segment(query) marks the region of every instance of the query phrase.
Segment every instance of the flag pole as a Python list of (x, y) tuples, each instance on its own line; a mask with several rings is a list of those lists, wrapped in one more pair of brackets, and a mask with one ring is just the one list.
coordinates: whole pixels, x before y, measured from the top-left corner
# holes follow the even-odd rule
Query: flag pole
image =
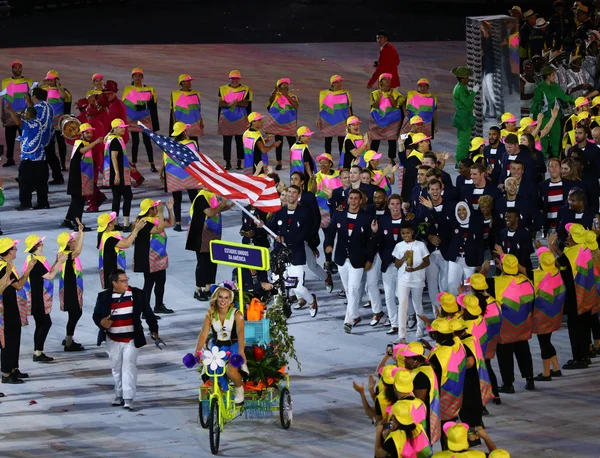
[[(236, 201), (232, 200), (233, 203), (238, 207), (247, 215), (252, 218), (254, 222), (257, 224), (262, 221), (257, 218), (242, 205)], [(265, 225), (261, 228), (263, 229), (271, 236), (275, 239), (277, 236), (274, 232)]]

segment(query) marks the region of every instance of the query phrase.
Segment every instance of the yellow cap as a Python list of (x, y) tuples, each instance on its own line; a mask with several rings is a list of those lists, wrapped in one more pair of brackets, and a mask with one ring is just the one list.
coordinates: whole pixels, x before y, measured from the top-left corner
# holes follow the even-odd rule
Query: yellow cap
[(585, 242), (584, 242), (587, 248), (593, 251), (598, 249), (598, 245), (597, 238), (596, 234), (594, 232), (590, 230), (586, 230), (585, 235)]
[(30, 252), (34, 247), (45, 239), (45, 235), (44, 237), (40, 237), (34, 234), (32, 234), (26, 238), (24, 243), (25, 245), (25, 252)]
[(186, 81), (191, 81), (195, 80), (188, 74), (180, 74), (178, 78), (178, 83), (180, 83)]
[(507, 450), (501, 449), (495, 449), (487, 456), (490, 458), (510, 458), (510, 454)]
[(346, 122), (347, 126), (349, 126), (353, 124), (360, 124), (361, 122), (359, 118), (355, 116), (352, 116), (348, 117)]
[(171, 135), (171, 136), (176, 137), (178, 136), (187, 130), (190, 126), (191, 125), (181, 122), (176, 122), (173, 126), (173, 131)]
[(65, 251), (67, 246), (69, 242), (70, 241), (75, 237), (76, 233), (72, 233), (70, 234), (66, 232), (61, 232), (57, 237), (57, 243), (59, 247), (59, 251)]
[(59, 78), (59, 74), (58, 72), (54, 70), (51, 70), (47, 72), (46, 79), (52, 79)]
[(297, 129), (297, 137), (306, 136), (312, 136), (314, 133), (306, 126), (301, 126), (301, 127)]
[(575, 107), (578, 108), (582, 106), (588, 105), (590, 103), (588, 99), (584, 97), (577, 97), (575, 100)]
[(239, 70), (233, 70), (229, 72), (228, 78), (231, 79), (241, 79), (241, 74)]
[(578, 121), (589, 118), (591, 114), (587, 111), (580, 112), (577, 116)]
[(382, 155), (381, 153), (377, 153), (377, 152), (373, 150), (370, 150), (364, 153), (364, 159), (367, 164), (371, 161), (374, 160), (378, 160)]
[(428, 85), (430, 84), (427, 78), (422, 78), (418, 80), (417, 85)]
[(454, 330), (451, 321), (446, 318), (440, 317), (434, 320), (431, 324), (432, 329), (443, 334), (453, 334)]
[(115, 220), (117, 216), (115, 212), (110, 212), (112, 213), (107, 213), (99, 215), (97, 219), (98, 229), (97, 227), (97, 232), (104, 232), (109, 224), (111, 222)]
[(330, 79), (330, 84), (334, 84), (332, 83), (339, 81), (343, 81), (343, 78), (339, 75), (335, 74), (337, 75), (333, 75)]
[(398, 350), (398, 354), (405, 357), (424, 356), (425, 350), (422, 344), (418, 341), (414, 341), (402, 347)]
[(581, 244), (585, 242), (585, 228), (581, 224), (575, 223), (570, 223), (565, 226), (567, 230), (570, 234), (573, 240), (577, 244)]
[(448, 447), (450, 451), (460, 452), (469, 448), (468, 435), (468, 426), (463, 423), (458, 423), (443, 429), (446, 433)]
[(476, 290), (482, 291), (488, 289), (488, 285), (485, 276), (481, 274), (477, 273), (471, 276), (469, 282), (470, 280), (471, 287)]
[(131, 75), (137, 74), (138, 73), (143, 75), (144, 73), (142, 68), (137, 67), (133, 69), (132, 68)]
[(501, 119), (502, 123), (512, 122), (516, 122), (517, 120), (513, 113), (507, 112), (501, 116)]
[[(550, 273), (555, 274), (558, 270), (556, 266), (556, 260), (554, 255), (550, 251), (546, 251), (541, 253), (539, 257), (540, 267), (543, 270)], [(594, 238), (595, 240), (595, 233)]]
[(418, 143), (423, 141), (430, 140), (431, 138), (422, 133), (417, 133), (412, 136), (412, 145), (416, 145)]
[(523, 133), (524, 131), (527, 127), (537, 125), (537, 121), (530, 117), (523, 117), (520, 121), (519, 125), (520, 125), (519, 133)]
[(506, 254), (501, 257), (502, 266), (502, 270), (506, 273), (510, 275), (515, 275), (518, 273), (518, 269), (519, 265), (518, 260), (514, 255), (510, 254)]
[(411, 117), (409, 122), (410, 122), (411, 126), (412, 125), (420, 123), (424, 123), (423, 119), (420, 116), (416, 115), (412, 117)]
[(127, 128), (128, 126), (128, 124), (123, 121), (123, 120), (119, 118), (115, 118), (111, 123), (111, 128), (119, 128), (117, 127)]
[(394, 383), (394, 371), (398, 367), (392, 364), (388, 364), (383, 367), (381, 373), (382, 379), (384, 383), (390, 385)]
[(413, 390), (413, 378), (409, 370), (398, 370), (394, 376), (394, 386), (397, 391), (401, 393), (411, 393)]
[(391, 412), (398, 422), (403, 425), (410, 425), (415, 423), (411, 414), (412, 410), (412, 402), (409, 400), (399, 400), (392, 405)]
[(472, 139), (471, 144), (470, 151), (478, 151), (481, 146), (485, 145), (485, 139), (482, 137), (476, 137)]
[(162, 202), (160, 200), (154, 201), (154, 200), (150, 198), (145, 198), (140, 204), (140, 210), (141, 210), (138, 216), (141, 216), (146, 214), (151, 208), (156, 207)]
[(482, 310), (479, 304), (479, 299), (476, 295), (469, 294), (464, 297), (463, 302), (465, 308), (470, 314), (474, 316), (478, 316), (482, 314)]
[(264, 116), (257, 112), (253, 112), (248, 115), (248, 122), (251, 123), (254, 121), (264, 118)]
[(324, 153), (318, 156), (317, 155), (316, 161), (319, 162), (322, 160), (326, 160), (331, 162), (334, 163), (333, 159), (331, 155), (332, 154)]
[(82, 133), (86, 131), (95, 130), (95, 128), (90, 125), (92, 124), (86, 123), (82, 123), (79, 128), (79, 132)]
[(600, 96), (597, 96), (592, 99), (592, 106), (595, 107), (599, 105), (600, 105)]
[(19, 240), (14, 240), (10, 238), (0, 238), (0, 254), (6, 252), (13, 247), (19, 244)]
[(438, 300), (443, 310), (447, 313), (452, 314), (458, 312), (458, 306), (456, 301), (456, 297), (452, 294), (448, 292), (444, 292), (438, 295)]
[(462, 330), (467, 328), (468, 327), (465, 321), (461, 318), (457, 317), (454, 317), (449, 320), (451, 328), (453, 332)]

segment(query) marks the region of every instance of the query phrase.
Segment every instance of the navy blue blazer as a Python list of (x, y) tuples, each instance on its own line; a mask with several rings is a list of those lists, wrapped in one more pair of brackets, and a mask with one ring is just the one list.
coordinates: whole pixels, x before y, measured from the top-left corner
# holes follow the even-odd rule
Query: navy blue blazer
[(398, 243), (402, 240), (399, 236), (397, 241), (394, 238), (393, 231), (393, 227), (400, 225), (393, 224), (391, 215), (387, 214), (381, 217), (378, 221), (378, 231), (372, 234), (372, 239), (374, 243), (373, 249), (379, 254), (381, 260), (381, 271), (386, 272), (389, 266), (394, 262), (393, 259), (392, 253), (397, 243)]
[[(537, 167), (535, 159), (527, 149), (524, 146), (516, 156), (524, 164), (524, 168), (522, 182), (536, 183)], [(510, 160), (507, 152), (505, 151), (500, 164), (501, 169), (500, 176), (500, 183), (504, 183), (504, 182), (508, 176), (509, 166), (512, 161)]]
[(318, 248), (319, 242), (319, 232), (321, 221), (321, 215), (315, 195), (311, 192), (307, 191), (303, 191), (300, 197), (300, 202), (308, 211), (310, 223), (307, 233), (306, 241), (313, 250)]
[(467, 236), (466, 242), (464, 242), (464, 258), (467, 266), (476, 267), (483, 264), (483, 231), (478, 219), (472, 215), (470, 221), (468, 228), (462, 228), (455, 217), (448, 247), (445, 258), (450, 261), (455, 262), (459, 255), (460, 247), (463, 243), (465, 232)]
[(362, 209), (358, 212), (356, 220), (352, 221), (354, 225), (351, 236), (348, 232), (348, 225), (347, 210), (337, 211), (333, 212), (329, 231), (327, 232), (325, 242), (325, 247), (334, 246), (334, 241), (337, 235), (337, 243), (335, 247), (334, 258), (334, 262), (338, 265), (343, 265), (348, 257), (354, 268), (364, 268), (366, 261), (372, 261), (374, 256), (371, 241), (371, 223), (373, 219), (369, 213)]
[[(515, 208), (520, 212), (520, 221), (519, 225), (533, 232), (536, 232), (542, 228), (544, 219), (542, 212), (538, 206), (538, 202), (535, 198), (531, 199), (522, 195), (517, 194)], [(496, 201), (494, 211), (494, 223), (496, 227), (496, 233), (499, 234), (501, 230), (505, 228), (506, 224), (504, 219), (507, 207), (507, 196), (503, 196), (498, 200)]]
[(557, 228), (557, 232), (559, 239), (563, 244), (566, 240), (568, 234), (565, 226), (569, 223), (580, 223), (586, 230), (591, 230), (593, 226), (593, 222), (596, 213), (593, 209), (587, 208), (584, 211), (581, 218), (576, 218), (576, 212), (567, 207), (563, 207), (558, 213), (559, 222)]
[(499, 142), (498, 148), (496, 148), (495, 154), (491, 154), (493, 149), (489, 144), (485, 146), (483, 151), (484, 155), (485, 163), (486, 167), (492, 164), (493, 170), (490, 176), (493, 183), (497, 185), (500, 181), (500, 177), (502, 169), (500, 163), (506, 151), (505, 146), (502, 142)]
[[(474, 184), (469, 184), (463, 186), (460, 190), (460, 200), (465, 202), (469, 205), (471, 212), (478, 211), (473, 208), (473, 192), (475, 188)], [(497, 186), (487, 181), (483, 189), (483, 194), (479, 196), (488, 195), (494, 199), (494, 204), (501, 197), (501, 193)]]
[[(282, 236), (284, 240), (284, 244), (292, 250), (292, 259), (291, 263), (294, 265), (302, 265), (306, 264), (306, 255), (304, 243), (311, 224), (308, 209), (301, 204), (303, 203), (298, 203), (293, 215), (288, 215), (288, 206), (284, 206), (274, 214), (268, 225), (269, 228), (278, 235)], [(275, 247), (278, 245), (276, 241)]]
[[(419, 224), (426, 223), (426, 228), (425, 235), (422, 239), (427, 245), (430, 254), (438, 248), (446, 261), (446, 257), (452, 234), (453, 225), (455, 220), (455, 211), (456, 201), (451, 201), (443, 200), (441, 209), (439, 212), (434, 209), (430, 210), (427, 207), (421, 206), (424, 211), (419, 213), (417, 220)], [(428, 237), (432, 235), (440, 237), (441, 243), (437, 247), (430, 242)]]
[[(550, 206), (549, 198), (550, 180), (551, 179), (547, 179), (538, 185), (538, 195), (539, 203), (538, 207), (542, 210), (543, 214), (544, 222), (545, 223)], [(567, 205), (568, 193), (577, 183), (571, 180), (562, 179), (562, 186), (563, 206)]]
[(530, 231), (523, 227), (519, 226), (512, 237), (508, 237), (508, 228), (505, 227), (500, 233), (498, 242), (505, 254), (511, 254), (517, 257), (520, 265), (524, 266), (527, 269), (528, 277), (533, 268), (530, 256), (534, 251), (532, 236)]

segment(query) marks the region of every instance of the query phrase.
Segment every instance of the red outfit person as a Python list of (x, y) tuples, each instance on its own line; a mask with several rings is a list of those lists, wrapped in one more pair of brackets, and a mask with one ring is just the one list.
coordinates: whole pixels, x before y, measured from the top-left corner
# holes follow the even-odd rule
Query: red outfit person
[(392, 76), (390, 84), (390, 88), (395, 88), (400, 86), (400, 80), (398, 72), (398, 67), (400, 63), (400, 59), (397, 51), (393, 44), (388, 42), (388, 34), (381, 30), (377, 35), (377, 40), (381, 47), (380, 50), (378, 60), (375, 66), (376, 68), (371, 78), (368, 83), (367, 87), (370, 88), (377, 82), (380, 75), (384, 73), (390, 73)]

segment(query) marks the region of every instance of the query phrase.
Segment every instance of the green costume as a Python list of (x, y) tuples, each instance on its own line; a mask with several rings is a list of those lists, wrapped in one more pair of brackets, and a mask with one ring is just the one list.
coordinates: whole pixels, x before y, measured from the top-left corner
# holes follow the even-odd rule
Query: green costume
[[(531, 115), (534, 120), (541, 111), (544, 115), (540, 129), (543, 130), (550, 120), (552, 115), (551, 111), (555, 105), (556, 99), (566, 102), (574, 103), (574, 99), (563, 91), (557, 83), (548, 83), (545, 80), (537, 85), (534, 94), (531, 110)], [(548, 135), (541, 138), (542, 150), (545, 158), (550, 150), (552, 157), (559, 157), (561, 150), (561, 127), (564, 123), (559, 110), (559, 114), (552, 127)]]
[(475, 124), (476, 120), (473, 114), (474, 102), (476, 94), (474, 91), (470, 91), (467, 86), (459, 82), (454, 88), (453, 93), (454, 104), (456, 109), (452, 126), (457, 129), (457, 143), (455, 159), (457, 164), (462, 160), (468, 157), (471, 138), (471, 134), (472, 128)]

